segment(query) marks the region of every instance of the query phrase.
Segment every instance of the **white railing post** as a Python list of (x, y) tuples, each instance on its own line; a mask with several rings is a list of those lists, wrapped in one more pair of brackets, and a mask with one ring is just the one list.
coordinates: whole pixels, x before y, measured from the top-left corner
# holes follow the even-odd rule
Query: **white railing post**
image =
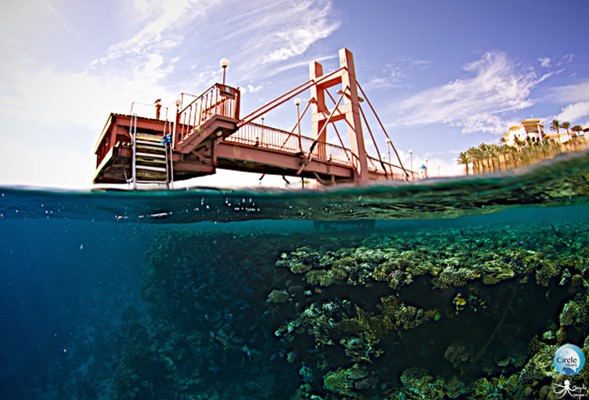
[(137, 115), (135, 112), (132, 116), (132, 127), (131, 131), (132, 141), (132, 185), (134, 191), (137, 187), (136, 164), (136, 144), (137, 122)]

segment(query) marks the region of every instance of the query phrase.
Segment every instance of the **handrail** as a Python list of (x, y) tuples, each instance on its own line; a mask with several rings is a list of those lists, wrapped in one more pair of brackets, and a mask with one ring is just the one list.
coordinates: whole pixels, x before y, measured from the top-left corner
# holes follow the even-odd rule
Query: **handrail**
[[(393, 164), (389, 162), (382, 160), (382, 161), (375, 157), (371, 156), (367, 156), (367, 160), (370, 162), (371, 166), (369, 166), (369, 170), (373, 172), (381, 173), (386, 174), (391, 174), (394, 176), (394, 171), (399, 172), (402, 179), (406, 178), (405, 177), (405, 173), (406, 169), (401, 166)], [(384, 171), (381, 167), (383, 163), (385, 168)]]
[(237, 120), (239, 117), (239, 90), (223, 84), (215, 83), (208, 88), (190, 102), (179, 111), (176, 118), (177, 126), (175, 134), (174, 143), (177, 143), (187, 136), (210, 118), (214, 116), (221, 116)]
[[(299, 136), (283, 130), (255, 123), (249, 123), (244, 125), (235, 133), (223, 139), (226, 142), (235, 143), (239, 143), (262, 148), (294, 154), (300, 153), (299, 142)], [(337, 164), (349, 166), (350, 150), (340, 146), (329, 143), (318, 142), (322, 149), (321, 154), (314, 155), (314, 158), (330, 162)], [(300, 144), (304, 153), (309, 152), (314, 141), (312, 137), (300, 136)]]
[(136, 160), (137, 148), (136, 150), (137, 144), (136, 142), (137, 138), (137, 113), (133, 114), (132, 113), (132, 117), (129, 129), (131, 135), (132, 145), (132, 166), (131, 170), (132, 174), (132, 187), (135, 191), (137, 187), (137, 175)]

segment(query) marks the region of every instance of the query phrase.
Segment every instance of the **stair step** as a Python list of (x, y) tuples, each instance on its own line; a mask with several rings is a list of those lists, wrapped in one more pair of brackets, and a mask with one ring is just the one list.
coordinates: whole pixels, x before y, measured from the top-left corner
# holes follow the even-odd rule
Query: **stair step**
[(139, 146), (139, 144), (136, 148), (136, 152), (143, 153), (159, 155), (163, 155), (165, 157), (166, 152), (164, 149), (160, 149), (147, 147)]
[(139, 184), (167, 184), (167, 182), (166, 181), (156, 180), (137, 180), (136, 183)]
[(135, 162), (138, 166), (139, 164), (144, 165), (161, 165), (166, 166), (166, 160), (165, 158), (153, 157), (151, 155), (139, 156), (139, 155), (135, 158)]
[(139, 179), (144, 180), (161, 180), (165, 181), (167, 179), (167, 175), (165, 173), (149, 171), (138, 170), (136, 173), (136, 177), (139, 181)]
[(140, 140), (136, 140), (136, 145), (138, 146), (142, 146), (157, 149), (165, 149), (165, 145), (163, 143), (147, 141)]
[(137, 156), (141, 156), (157, 158), (166, 158), (166, 152), (164, 151), (150, 151), (150, 149), (140, 149), (138, 148), (135, 153)]
[(143, 133), (136, 133), (136, 138), (139, 142), (139, 140), (153, 142), (161, 143), (163, 141), (163, 137), (158, 135), (147, 134)]
[(158, 153), (140, 152), (136, 152), (136, 158), (145, 157), (156, 159), (166, 160), (166, 156), (164, 152), (163, 154)]
[(151, 171), (157, 172), (161, 172), (165, 173), (166, 172), (166, 168), (164, 167), (158, 167), (149, 165), (141, 164), (136, 164), (136, 169), (146, 170)]

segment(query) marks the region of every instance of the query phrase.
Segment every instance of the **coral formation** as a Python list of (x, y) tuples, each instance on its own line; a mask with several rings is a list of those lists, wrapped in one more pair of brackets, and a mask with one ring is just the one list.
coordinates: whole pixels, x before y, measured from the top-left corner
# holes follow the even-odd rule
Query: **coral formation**
[(268, 294), (267, 299), (267, 303), (274, 304), (283, 303), (289, 300), (289, 293), (283, 290), (273, 290)]
[(456, 269), (452, 267), (446, 267), (436, 276), (432, 279), (432, 283), (434, 287), (439, 289), (443, 289), (451, 287), (458, 287), (466, 285), (470, 281), (480, 278), (480, 271), (478, 271), (466, 268), (460, 268)]

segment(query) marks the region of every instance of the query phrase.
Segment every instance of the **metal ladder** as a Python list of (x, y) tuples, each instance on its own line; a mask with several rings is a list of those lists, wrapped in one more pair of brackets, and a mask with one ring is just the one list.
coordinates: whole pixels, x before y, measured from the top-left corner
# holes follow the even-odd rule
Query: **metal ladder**
[(165, 184), (168, 190), (173, 179), (172, 168), (170, 164), (170, 135), (164, 133), (164, 137), (145, 133), (137, 133), (136, 115), (133, 115), (131, 130), (132, 142), (132, 177), (129, 183), (133, 185), (133, 190), (136, 190), (138, 184)]

